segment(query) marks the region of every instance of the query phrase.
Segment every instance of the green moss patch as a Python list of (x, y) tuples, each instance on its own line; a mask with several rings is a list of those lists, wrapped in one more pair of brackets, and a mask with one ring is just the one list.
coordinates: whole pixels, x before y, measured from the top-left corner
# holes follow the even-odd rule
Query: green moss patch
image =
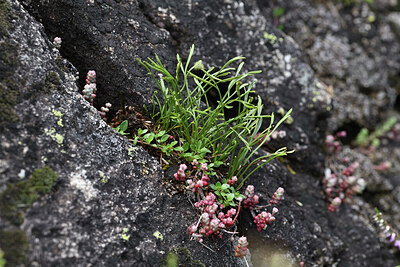
[(42, 91), (46, 93), (48, 93), (55, 90), (59, 90), (63, 87), (60, 85), (62, 85), (60, 77), (58, 73), (52, 71), (48, 73), (46, 78), (45, 83), (42, 88)]
[(24, 219), (22, 212), (25, 209), (38, 199), (39, 195), (43, 195), (50, 192), (51, 188), (55, 185), (57, 177), (56, 173), (50, 167), (44, 167), (34, 171), (32, 175), (29, 179), (13, 184), (9, 184), (4, 192), (0, 196), (0, 215), (14, 225), (18, 225), (22, 224)]
[(10, 230), (8, 231), (0, 231), (0, 247), (4, 254), (3, 257), (6, 263), (6, 266), (10, 266), (27, 265), (28, 261), (26, 256), (28, 252), (29, 248), (29, 243), (27, 238), (24, 232), (20, 230)]
[[(16, 67), (17, 57), (17, 52), (15, 47), (9, 44), (0, 42), (0, 73), (3, 73), (0, 76), (0, 132), (7, 122), (15, 122), (18, 117), (13, 107), (17, 104), (19, 95), (19, 88), (13, 79), (12, 76)], [(0, 1), (0, 11), (1, 9), (1, 0)]]
[(176, 267), (180, 266), (197, 267), (205, 267), (205, 265), (199, 261), (197, 260), (193, 260), (191, 255), (187, 248), (179, 247), (178, 248), (174, 248), (169, 251), (164, 260), (164, 267)]
[(11, 21), (13, 17), (13, 13), (11, 8), (9, 4), (6, 0), (0, 0), (0, 33), (4, 35), (8, 33), (8, 29), (10, 25), (10, 21)]

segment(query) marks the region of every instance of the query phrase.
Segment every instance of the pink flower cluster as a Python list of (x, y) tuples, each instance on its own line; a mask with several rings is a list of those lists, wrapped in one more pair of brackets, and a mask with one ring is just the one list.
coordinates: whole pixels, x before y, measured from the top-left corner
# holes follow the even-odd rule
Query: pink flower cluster
[(227, 184), (231, 185), (232, 187), (234, 185), (237, 180), (237, 178), (238, 177), (234, 176), (230, 179), (228, 179)]
[(345, 135), (347, 135), (345, 131), (341, 131), (337, 133), (335, 134), (337, 135), (328, 135), (325, 140), (325, 145), (329, 152), (332, 153), (334, 152), (339, 153), (341, 150), (341, 145), (337, 138), (342, 138), (347, 136)]
[[(337, 139), (338, 138), (346, 137), (346, 131), (341, 131), (334, 135), (328, 135), (325, 140), (326, 149), (332, 154), (328, 161), (329, 167), (325, 169), (325, 174), (322, 182), (327, 200), (329, 203), (328, 210), (332, 212), (337, 211), (340, 205), (347, 199), (357, 193), (361, 193), (366, 188), (366, 181), (354, 174), (359, 167), (359, 162), (354, 162), (346, 167), (344, 164), (348, 164), (350, 160), (347, 156), (339, 160), (338, 155), (342, 149), (341, 144)], [(334, 168), (335, 172), (334, 172), (329, 168)]]
[(179, 169), (178, 169), (177, 173), (174, 174), (175, 179), (178, 181), (184, 181), (184, 180), (186, 177), (185, 170), (186, 172), (187, 166), (185, 164), (181, 164)]
[(96, 84), (96, 72), (93, 70), (89, 70), (91, 71), (88, 71), (86, 79), (86, 86), (85, 84), (83, 91), (82, 89), (82, 94), (83, 94), (85, 99), (90, 102), (91, 105), (93, 105), (93, 101), (96, 96), (97, 89)]
[(101, 111), (98, 111), (99, 114), (105, 122), (106, 120), (107, 122), (106, 113), (109, 112), (109, 109), (112, 105), (110, 103), (106, 103), (104, 107), (101, 107)]
[(198, 224), (191, 225), (188, 229), (188, 234), (194, 238), (201, 242), (203, 241), (202, 237), (207, 236), (214, 234), (218, 234), (220, 229), (226, 229), (232, 226), (234, 222), (232, 218), (236, 213), (236, 209), (231, 208), (226, 214), (223, 211), (219, 212), (217, 217), (217, 211), (220, 206), (216, 201), (216, 196), (210, 192), (204, 199), (194, 204), (196, 208), (200, 209), (202, 213), (201, 217)]
[(279, 210), (275, 207), (274, 207), (271, 213), (264, 211), (254, 217), (254, 223), (258, 224), (257, 225), (257, 230), (260, 231), (263, 229), (265, 230), (267, 225), (265, 224), (270, 224), (275, 221), (276, 218), (273, 215), (277, 213), (278, 211)]
[(60, 37), (55, 37), (53, 43), (54, 47), (58, 49), (62, 48), (61, 47), (61, 45), (62, 41)]
[(335, 197), (331, 202), (328, 208), (328, 209), (330, 212), (334, 212), (338, 209), (342, 202), (342, 201), (340, 197)]
[(356, 170), (359, 166), (359, 162), (354, 162), (346, 168), (338, 175), (334, 173), (332, 173), (328, 167), (325, 171), (325, 176), (323, 180), (323, 184), (327, 198), (330, 203), (328, 210), (332, 212), (336, 211), (341, 204), (348, 198), (352, 197), (355, 193), (361, 193), (365, 189), (366, 185), (365, 180), (354, 175), (353, 175)]
[(278, 204), (281, 199), (283, 198), (284, 190), (282, 187), (279, 187), (275, 192), (272, 197), (270, 201), (271, 204)]
[[(194, 179), (189, 179), (186, 181), (188, 185), (188, 189), (192, 190), (193, 192), (197, 192), (199, 188), (202, 188), (208, 185), (209, 177), (207, 173), (208, 169), (208, 167), (207, 163), (201, 163), (200, 165), (200, 169), (199, 171), (197, 166), (200, 164), (196, 161), (198, 160), (193, 160), (192, 165), (193, 170), (196, 170), (196, 172), (193, 178)], [(200, 179), (197, 177), (201, 176), (201, 178)]]
[(254, 194), (254, 186), (252, 185), (248, 185), (248, 188), (247, 186), (244, 196), (245, 194), (246, 198), (247, 199), (243, 200), (243, 207), (252, 210), (259, 202), (259, 196)]
[[(254, 218), (254, 223), (258, 224), (257, 225), (257, 230), (260, 231), (263, 229), (266, 229), (266, 224), (270, 224), (275, 221), (275, 217), (274, 216), (278, 211), (278, 210), (275, 206), (272, 210), (272, 213), (264, 211), (263, 211), (257, 215), (253, 212), (253, 210), (258, 203), (259, 202), (259, 198), (258, 196), (254, 194), (254, 187), (253, 185), (249, 185), (246, 189), (245, 194), (246, 198), (243, 202), (243, 207), (246, 208), (250, 209)], [(278, 204), (281, 199), (283, 198), (284, 190), (281, 186), (275, 192), (272, 197), (270, 201), (271, 204)]]
[(238, 244), (235, 248), (235, 257), (242, 257), (246, 256), (248, 243), (246, 237), (243, 236), (238, 239)]

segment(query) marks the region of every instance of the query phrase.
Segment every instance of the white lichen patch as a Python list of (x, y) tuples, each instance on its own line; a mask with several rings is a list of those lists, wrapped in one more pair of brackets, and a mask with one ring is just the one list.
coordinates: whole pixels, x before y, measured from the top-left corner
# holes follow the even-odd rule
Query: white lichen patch
[(70, 184), (73, 188), (77, 189), (83, 193), (86, 201), (90, 201), (91, 199), (96, 198), (98, 194), (98, 190), (93, 187), (93, 183), (89, 180), (87, 180), (86, 174), (86, 170), (82, 170), (71, 174)]
[(27, 172), (23, 169), (22, 168), (18, 174), (18, 176), (21, 180), (25, 178), (26, 173)]

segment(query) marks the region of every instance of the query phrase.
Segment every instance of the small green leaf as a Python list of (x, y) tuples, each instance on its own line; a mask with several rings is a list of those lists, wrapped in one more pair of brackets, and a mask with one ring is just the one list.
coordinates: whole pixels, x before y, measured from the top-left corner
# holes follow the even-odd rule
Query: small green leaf
[(136, 145), (139, 138), (138, 136), (135, 136), (133, 140), (133, 144)]
[(216, 186), (213, 184), (211, 184), (209, 185), (211, 189), (216, 190)]
[(180, 147), (175, 147), (174, 150), (178, 152), (183, 152), (183, 148), (179, 146)]
[(158, 132), (156, 136), (159, 137), (163, 136), (165, 133), (165, 131), (163, 130), (159, 132)]
[(171, 147), (176, 145), (178, 142), (176, 141), (171, 142), (169, 145), (171, 145)]
[(232, 201), (228, 203), (230, 207), (231, 206), (236, 206), (236, 204)]
[(191, 151), (196, 151), (196, 144), (190, 144), (190, 147)]
[(144, 136), (143, 138), (145, 139), (146, 143), (150, 144), (154, 139), (155, 135), (154, 133), (149, 133), (145, 135)]
[(184, 143), (182, 147), (184, 152), (186, 152), (189, 148), (189, 143)]
[(185, 153), (182, 155), (186, 158), (193, 158), (193, 153)]
[(208, 149), (206, 148), (202, 148), (198, 151), (201, 153), (205, 153), (203, 154), (210, 153), (212, 152)]
[(225, 190), (229, 188), (231, 186), (228, 184), (223, 184), (221, 187), (222, 190)]
[(273, 16), (275, 17), (279, 17), (283, 15), (285, 10), (283, 9), (285, 8), (279, 7), (275, 7), (273, 10)]
[(162, 136), (160, 140), (162, 142), (166, 142), (168, 140), (169, 136), (170, 135), (166, 134)]
[(199, 140), (197, 144), (197, 149), (195, 150), (201, 150), (201, 149), (203, 145), (201, 140)]
[(129, 121), (125, 120), (118, 126), (120, 127), (120, 131), (125, 132), (127, 130), (128, 126), (128, 122)]
[(232, 201), (235, 197), (235, 194), (231, 193), (226, 195), (228, 196), (227, 197), (228, 201)]
[(215, 161), (214, 164), (215, 167), (218, 167), (224, 163), (221, 161)]
[(380, 144), (380, 142), (378, 138), (374, 138), (372, 141), (372, 146), (376, 148), (378, 148)]

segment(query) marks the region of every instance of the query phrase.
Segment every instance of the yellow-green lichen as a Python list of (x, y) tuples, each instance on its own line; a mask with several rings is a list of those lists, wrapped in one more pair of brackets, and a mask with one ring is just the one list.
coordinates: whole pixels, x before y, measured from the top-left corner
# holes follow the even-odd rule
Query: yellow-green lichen
[(376, 18), (374, 15), (371, 15), (367, 17), (367, 21), (370, 23), (371, 23), (375, 22)]
[(24, 219), (22, 212), (25, 209), (38, 199), (39, 195), (43, 195), (50, 192), (51, 189), (55, 184), (57, 177), (56, 173), (50, 167), (43, 167), (35, 170), (30, 178), (14, 184), (8, 184), (6, 189), (0, 196), (0, 211), (1, 217), (7, 220), (14, 225), (18, 225), (22, 224)]
[(128, 230), (129, 230), (128, 228), (124, 228), (123, 231), (122, 235), (121, 233), (120, 235), (121, 239), (126, 240), (124, 241), (129, 241), (130, 237), (131, 236), (127, 234)]
[(108, 182), (109, 178), (105, 176), (105, 174), (101, 171), (99, 171), (99, 175), (101, 179), (101, 181), (104, 185), (105, 184)]
[(64, 145), (63, 144), (64, 138), (62, 135), (58, 134), (54, 128), (50, 128), (52, 129), (47, 129), (45, 130), (45, 134), (49, 136), (60, 146)]
[(149, 170), (147, 166), (146, 167), (146, 163), (144, 160), (142, 163), (143, 169), (142, 170), (142, 174), (149, 175)]
[(134, 153), (137, 149), (137, 147), (131, 146), (129, 146), (128, 149), (128, 155), (132, 161), (134, 154)]
[(62, 127), (64, 126), (62, 122), (63, 121), (62, 118), (63, 114), (61, 112), (54, 109), (52, 111), (54, 115), (58, 117), (59, 119), (57, 122), (58, 125)]
[(20, 230), (4, 230), (0, 232), (0, 247), (4, 254), (3, 258), (6, 262), (7, 266), (23, 266), (28, 265), (27, 254), (29, 250), (29, 243), (25, 233)]
[(153, 236), (162, 241), (163, 241), (164, 238), (162, 234), (160, 233), (162, 232), (157, 231), (153, 233)]
[(278, 38), (275, 34), (271, 33), (271, 34), (267, 32), (264, 32), (264, 38), (266, 41), (267, 42), (271, 44), (272, 45), (273, 45), (277, 42), (276, 41), (282, 42), (283, 40), (283, 38)]

